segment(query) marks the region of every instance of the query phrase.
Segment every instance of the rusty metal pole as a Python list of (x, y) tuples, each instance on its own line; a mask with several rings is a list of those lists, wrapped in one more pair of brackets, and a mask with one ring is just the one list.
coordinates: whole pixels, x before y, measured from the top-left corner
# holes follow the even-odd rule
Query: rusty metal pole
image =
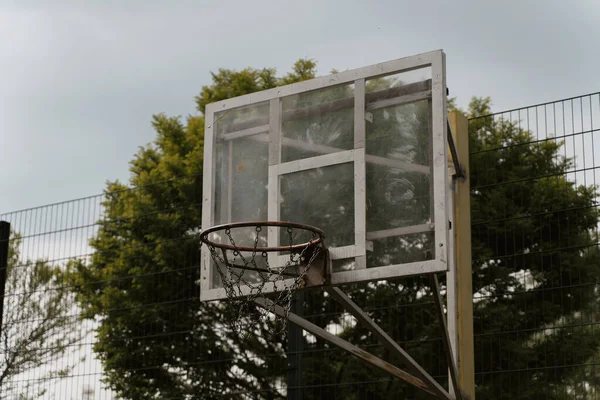
[(4, 221), (0, 221), (0, 338), (2, 332), (3, 310), (4, 306), (5, 286), (7, 277), (7, 273), (9, 250), (10, 223)]

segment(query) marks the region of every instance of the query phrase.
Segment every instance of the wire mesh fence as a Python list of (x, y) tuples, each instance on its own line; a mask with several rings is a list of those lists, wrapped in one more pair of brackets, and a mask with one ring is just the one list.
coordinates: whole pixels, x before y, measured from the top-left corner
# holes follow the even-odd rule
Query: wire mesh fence
[[(142, 187), (115, 191), (102, 195), (4, 214), (0, 218), (11, 223), (10, 252), (5, 299), (5, 310), (2, 337), (2, 399), (70, 399), (87, 398), (102, 399), (125, 398), (137, 399), (272, 398), (401, 398), (415, 391), (381, 372), (369, 369), (343, 352), (292, 326), (278, 336), (272, 325), (280, 322), (273, 320), (264, 321), (252, 314), (240, 315), (225, 303), (206, 304), (199, 301), (199, 247), (200, 193), (194, 189), (174, 194), (174, 188), (196, 187), (200, 177), (186, 177)], [(416, 359), (428, 367), (441, 382), (448, 381), (442, 343), (438, 335), (433, 304), (426, 292), (427, 280), (414, 279), (346, 288), (368, 310), (388, 332), (408, 349), (417, 350)], [(359, 345), (366, 350), (390, 360), (381, 345), (357, 325), (355, 320), (318, 291), (299, 294), (293, 310), (312, 322)], [(233, 332), (229, 321), (235, 321), (253, 332)], [(37, 274), (43, 265), (47, 279), (40, 279)], [(407, 293), (403, 300), (394, 299), (401, 292)], [(50, 307), (59, 298), (61, 307)]]
[[(259, 320), (251, 313), (240, 315), (225, 303), (199, 302), (199, 257), (202, 186), (200, 174), (159, 182), (135, 188), (114, 187), (102, 195), (3, 214), (0, 219), (11, 223), (0, 345), (0, 399), (325, 399), (425, 399), (429, 397), (312, 336), (289, 325), (287, 335), (275, 335), (277, 320)], [(476, 387), (480, 399), (596, 399), (599, 382), (596, 372), (600, 337), (597, 277), (600, 272), (596, 178), (599, 138), (595, 137), (600, 119), (600, 94), (594, 94), (470, 119)], [(345, 291), (447, 389), (447, 367), (427, 278), (408, 278), (346, 287)], [(365, 329), (320, 291), (307, 291), (296, 296), (293, 312), (392, 363), (399, 363)], [(232, 331), (228, 321), (245, 319), (250, 335)]]
[(10, 235), (8, 243), (5, 236), (1, 241), (8, 249), (8, 262), (5, 279), (1, 332), (0, 371), (0, 399), (57, 398), (106, 398), (106, 391), (99, 385), (92, 385), (103, 370), (91, 351), (94, 337), (91, 331), (93, 323), (79, 319), (79, 311), (73, 295), (66, 283), (61, 280), (60, 271), (71, 261), (87, 259), (93, 251), (88, 244), (97, 231), (97, 222), (102, 218), (101, 195), (88, 198), (65, 202), (4, 214), (0, 218), (10, 223)]
[[(222, 304), (200, 303), (198, 290), (200, 194), (194, 191), (186, 193), (183, 202), (175, 196), (169, 204), (154, 200), (151, 206), (144, 199), (182, 184), (181, 178), (172, 181), (1, 215), (0, 219), (11, 222), (10, 255), (5, 300), (3, 331), (2, 366), (4, 373), (1, 399), (45, 398), (64, 399), (160, 398), (165, 399), (209, 398), (400, 398), (411, 390), (383, 373), (372, 371), (343, 352), (291, 326), (286, 338), (274, 337), (269, 321), (256, 325), (252, 315), (240, 315)], [(433, 326), (425, 339), (420, 327), (435, 319), (433, 303), (416, 289), (426, 287), (426, 281), (413, 280), (404, 287), (398, 282), (354, 288), (353, 292), (388, 331), (406, 346), (424, 352), (418, 360), (433, 368), (441, 382), (447, 379), (441, 344)], [(355, 320), (319, 293), (304, 293), (293, 310), (327, 330), (359, 343), (364, 349), (385, 356), (382, 346), (358, 328)], [(227, 322), (233, 319), (248, 319), (243, 325), (254, 330), (254, 336), (232, 332)], [(39, 266), (46, 266), (49, 278), (33, 286)], [(392, 299), (402, 290), (407, 291), (406, 304)], [(52, 310), (57, 295), (62, 296), (62, 307)], [(109, 384), (101, 382), (108, 376)]]
[(598, 281), (600, 262), (598, 255), (598, 207), (597, 176), (599, 147), (600, 95), (593, 94), (470, 119), (473, 259), (476, 380), (482, 398), (596, 399), (598, 395), (597, 363), (599, 346)]

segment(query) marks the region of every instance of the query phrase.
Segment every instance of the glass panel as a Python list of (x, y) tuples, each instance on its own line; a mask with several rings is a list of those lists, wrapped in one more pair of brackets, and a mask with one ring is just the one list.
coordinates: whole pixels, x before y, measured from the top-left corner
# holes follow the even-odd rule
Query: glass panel
[(267, 103), (262, 103), (254, 106), (231, 110), (215, 115), (217, 132), (229, 132), (218, 138), (215, 154), (215, 224), (255, 220), (267, 220), (268, 150), (268, 131), (256, 134), (237, 137), (227, 135), (233, 135), (231, 129), (246, 128), (268, 124), (269, 108)]
[(282, 99), (282, 161), (284, 162), (352, 149), (354, 145), (353, 133), (354, 109), (354, 85), (350, 84), (286, 97)]
[[(366, 81), (366, 85), (367, 103), (391, 97), (390, 94), (395, 94), (390, 89), (395, 89), (395, 93), (400, 93), (406, 94), (413, 93), (417, 91), (431, 89), (431, 67), (425, 67), (406, 72), (403, 72), (375, 78)], [(373, 93), (378, 92), (378, 94)]]
[(269, 124), (269, 101), (215, 113), (214, 118), (217, 137), (218, 142), (225, 139), (233, 133), (260, 126), (264, 126)]
[(265, 220), (267, 216), (268, 152), (268, 143), (258, 141), (248, 138), (241, 138), (218, 144), (217, 148), (215, 186), (216, 191), (215, 202), (215, 224), (230, 222), (237, 222), (253, 220)]
[[(243, 134), (246, 129), (269, 125), (269, 103), (262, 103), (256, 105), (230, 110), (215, 114), (215, 127), (217, 134), (215, 150), (215, 188), (214, 221), (215, 225), (231, 222), (237, 222), (267, 219), (268, 177), (268, 130)], [(233, 229), (230, 234), (237, 245), (253, 246), (256, 236), (255, 227)], [(210, 239), (216, 242), (231, 244), (231, 240), (223, 231), (211, 235)], [(217, 288), (222, 287), (221, 278), (217, 271), (217, 265), (213, 264), (213, 278), (210, 287)], [(259, 234), (259, 245), (267, 245), (266, 232)], [(237, 273), (244, 273), (244, 280), (252, 280), (253, 271), (241, 271)], [(227, 255), (230, 262), (235, 261), (232, 252), (228, 251)], [(244, 255), (249, 257), (252, 253)]]
[[(284, 175), (280, 177), (280, 191), (281, 195), (280, 220), (309, 224), (322, 229), (325, 233), (325, 242), (328, 247), (337, 247), (354, 244), (354, 167), (352, 163), (346, 163), (314, 169)], [(287, 232), (281, 232), (280, 239), (282, 243), (287, 243), (289, 239)], [(293, 239), (298, 241), (309, 239), (310, 234)]]
[(426, 233), (413, 234), (398, 236), (394, 236), (373, 241), (373, 251), (367, 252), (367, 267), (375, 267), (431, 260), (435, 257), (434, 250), (435, 243), (434, 238), (434, 232), (424, 232)]
[(428, 224), (432, 223), (431, 192), (432, 188), (430, 175), (424, 173), (403, 171), (399, 168), (395, 168), (368, 163), (366, 167), (367, 189), (367, 213), (366, 226), (367, 232), (371, 232), (417, 225)]
[(373, 251), (368, 252), (367, 267), (391, 265), (433, 259), (434, 255), (432, 248), (434, 236), (432, 232), (399, 235), (390, 230), (419, 226), (427, 230), (432, 221), (432, 198), (433, 188), (431, 178), (432, 174), (431, 159), (431, 104), (429, 99), (431, 84), (429, 68), (367, 81), (367, 111), (372, 114), (372, 121), (366, 122), (366, 193), (367, 197), (366, 224), (367, 232), (390, 231), (389, 236), (373, 241)]

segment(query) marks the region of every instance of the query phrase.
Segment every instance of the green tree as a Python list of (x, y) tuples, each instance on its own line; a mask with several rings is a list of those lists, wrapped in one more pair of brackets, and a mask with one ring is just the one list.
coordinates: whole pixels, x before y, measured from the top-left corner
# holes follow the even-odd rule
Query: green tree
[[(4, 395), (14, 395), (18, 393), (19, 398), (38, 398), (45, 393), (44, 380), (67, 375), (76, 366), (68, 361), (58, 368), (51, 363), (72, 351), (85, 334), (78, 320), (74, 317), (76, 309), (73, 297), (69, 290), (63, 286), (62, 269), (43, 260), (35, 260), (23, 259), (19, 250), (23, 239), (16, 233), (9, 243), (8, 259), (4, 303), (4, 311), (0, 341), (2, 349), (0, 359), (0, 398), (5, 399)], [(37, 368), (41, 368), (33, 376), (26, 373), (32, 373)], [(21, 381), (15, 383), (15, 378)]]

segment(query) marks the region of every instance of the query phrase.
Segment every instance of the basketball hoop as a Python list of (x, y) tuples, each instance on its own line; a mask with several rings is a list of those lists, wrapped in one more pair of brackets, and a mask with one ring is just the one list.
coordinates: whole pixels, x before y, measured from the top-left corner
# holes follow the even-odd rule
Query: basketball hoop
[[(457, 255), (467, 256), (464, 262), (469, 263), (469, 218), (455, 220), (455, 201), (462, 215), (468, 215), (468, 176), (462, 167), (468, 162), (467, 120), (455, 119), (456, 137), (449, 130), (445, 52), (438, 50), (341, 73), (212, 103), (206, 105), (202, 206), (201, 260), (200, 301), (227, 300), (228, 309), (233, 305), (230, 327), (247, 335), (278, 334), (272, 342), (281, 342), (280, 323), (290, 322), (314, 336), (438, 398), (448, 400), (461, 399), (456, 359), (466, 335), (457, 346), (451, 346), (452, 328), (458, 326), (458, 290), (452, 291), (444, 308), (436, 274), (447, 274), (448, 287), (458, 288)], [(427, 372), (357, 304), (341, 290), (343, 285), (364, 283), (429, 274), (452, 384), (452, 394)], [(409, 368), (410, 374), (391, 364), (303, 317), (300, 300), (298, 310), (291, 308), (296, 290), (319, 287), (365, 327), (386, 349)], [(317, 224), (328, 232), (327, 247), (321, 229), (299, 223), (263, 221), (250, 223), (254, 218), (291, 219)], [(214, 221), (237, 221), (210, 228)], [(458, 252), (457, 237), (468, 246)], [(461, 177), (467, 179), (450, 185), (450, 179)], [(333, 271), (333, 262), (341, 267)]]
[[(231, 304), (239, 306), (241, 316), (248, 316), (252, 314), (248, 308), (255, 309), (254, 299), (268, 297), (285, 310), (286, 314), (290, 312), (294, 292), (303, 288), (325, 284), (328, 280), (327, 252), (324, 245), (324, 232), (318, 228), (304, 224), (281, 221), (253, 221), (249, 222), (228, 223), (209, 228), (200, 232), (200, 239), (208, 248), (227, 298)], [(259, 308), (259, 313), (264, 317), (272, 311)], [(244, 318), (240, 318), (234, 322), (234, 328), (239, 328)], [(268, 245), (270, 234), (275, 240), (276, 245)], [(285, 322), (288, 318), (283, 318), (284, 326), (280, 331), (285, 333)], [(244, 329), (236, 329), (240, 332), (249, 332)]]

